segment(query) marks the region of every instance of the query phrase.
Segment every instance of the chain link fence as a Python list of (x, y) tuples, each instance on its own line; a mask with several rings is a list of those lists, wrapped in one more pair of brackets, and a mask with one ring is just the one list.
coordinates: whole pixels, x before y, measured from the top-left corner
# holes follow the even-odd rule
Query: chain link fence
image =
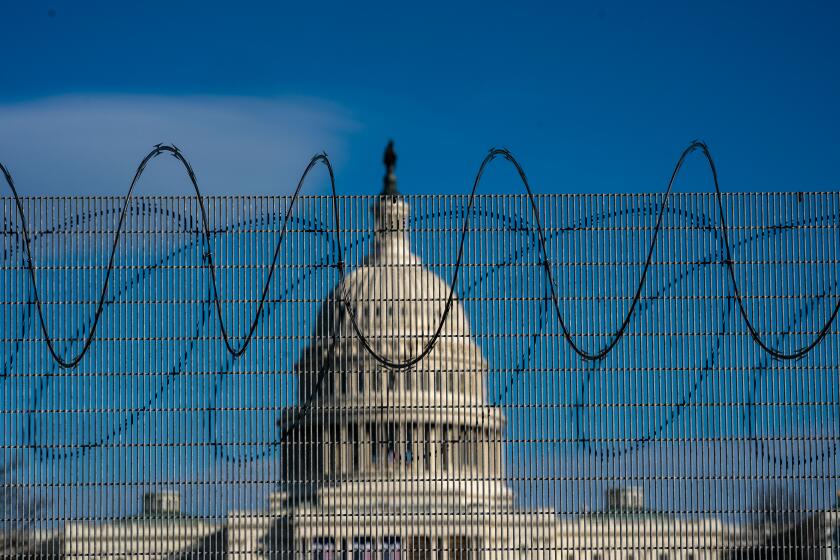
[(179, 197), (1, 199), (0, 310), (0, 451), (2, 557), (45, 558), (581, 559), (828, 558), (836, 553), (840, 384), (837, 322), (840, 200), (835, 193), (714, 195), (444, 196), (322, 197)]

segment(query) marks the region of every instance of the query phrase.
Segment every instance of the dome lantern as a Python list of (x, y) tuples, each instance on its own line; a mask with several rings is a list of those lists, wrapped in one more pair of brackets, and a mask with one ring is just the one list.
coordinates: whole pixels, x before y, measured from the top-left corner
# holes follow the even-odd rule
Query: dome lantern
[(383, 157), (383, 162), (386, 168), (383, 184), (383, 191), (372, 207), (375, 220), (375, 228), (374, 243), (368, 259), (368, 264), (420, 264), (417, 258), (411, 251), (407, 230), (409, 211), (409, 206), (397, 190), (396, 183), (395, 168), (397, 159), (393, 141), (389, 141)]
[(397, 160), (397, 156), (394, 149), (394, 144), (393, 140), (390, 140), (386, 147), (383, 157), (383, 164), (385, 165), (386, 171), (383, 180), (383, 190), (380, 196), (387, 197), (399, 196), (399, 193), (397, 189), (395, 170)]

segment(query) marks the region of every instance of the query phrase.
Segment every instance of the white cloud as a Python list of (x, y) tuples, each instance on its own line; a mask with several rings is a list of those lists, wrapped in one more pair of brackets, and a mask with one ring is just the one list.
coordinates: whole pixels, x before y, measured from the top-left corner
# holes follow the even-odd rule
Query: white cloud
[[(0, 161), (10, 168), (21, 195), (124, 194), (139, 162), (156, 143), (174, 143), (181, 149), (196, 171), (202, 191), (208, 194), (286, 194), (291, 191), (312, 155), (325, 150), (337, 166), (343, 161), (346, 139), (358, 126), (341, 107), (318, 100), (289, 97), (266, 99), (231, 97), (188, 97), (96, 95), (58, 97), (29, 102), (0, 105)], [(171, 157), (163, 157), (148, 168), (137, 194), (193, 194), (186, 177)], [(326, 188), (323, 174), (312, 183), (307, 193)]]

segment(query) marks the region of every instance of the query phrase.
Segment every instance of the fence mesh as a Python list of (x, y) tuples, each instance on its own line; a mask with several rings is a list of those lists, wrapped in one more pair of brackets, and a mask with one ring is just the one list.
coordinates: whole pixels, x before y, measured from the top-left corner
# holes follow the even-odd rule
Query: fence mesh
[(558, 558), (563, 560), (827, 557), (835, 553), (838, 479), (838, 280), (838, 195), (772, 193), (715, 195), (662, 195), (330, 197), (205, 198), (175, 197), (21, 199), (27, 236), (14, 198), (2, 199), (2, 253), (0, 263), (0, 451), (2, 550), (4, 557), (418, 559)]

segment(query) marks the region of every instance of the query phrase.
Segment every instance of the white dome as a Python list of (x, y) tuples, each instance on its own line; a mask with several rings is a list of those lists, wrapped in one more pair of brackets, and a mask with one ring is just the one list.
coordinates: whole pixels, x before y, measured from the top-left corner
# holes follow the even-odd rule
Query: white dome
[[(315, 323), (313, 338), (298, 364), (300, 401), (318, 412), (299, 417), (300, 408), (291, 409), (280, 424), (295, 426), (296, 434), (289, 437), (303, 445), (301, 454), (292, 456), (285, 475), (290, 501), (309, 500), (322, 504), (353, 503), (407, 507), (426, 505), (478, 503), (507, 507), (513, 497), (503, 478), (502, 437), (504, 417), (500, 409), (486, 405), (485, 387), (486, 362), (472, 338), (465, 310), (458, 300), (453, 302), (432, 351), (403, 375), (375, 360), (354, 331), (351, 315), (373, 350), (391, 363), (405, 363), (419, 356), (437, 331), (451, 291), (449, 284), (422, 264), (418, 256), (411, 251), (406, 226), (410, 207), (400, 196), (381, 196), (373, 206), (377, 226), (370, 254), (338, 284), (321, 307)], [(452, 481), (445, 488), (440, 485), (445, 470)], [(391, 485), (369, 484), (373, 477)], [(313, 484), (299, 484), (303, 480), (318, 480)]]
[[(406, 229), (409, 207), (401, 197), (383, 197), (373, 206), (377, 229), (371, 252), (359, 267), (350, 272), (332, 292), (321, 307), (315, 324), (313, 344), (299, 366), (310, 371), (317, 368), (329, 346), (332, 333), (336, 331), (340, 339), (335, 350), (334, 360), (372, 360), (356, 335), (348, 311), (353, 314), (359, 329), (377, 352), (391, 361), (404, 362), (420, 354), (434, 335), (441, 320), (451, 288), (447, 282), (422, 264), (418, 256), (411, 251)], [(433, 351), (417, 368), (440, 367), (442, 358), (451, 367), (483, 368), (484, 361), (480, 351), (471, 339), (470, 326), (464, 308), (455, 297)]]

